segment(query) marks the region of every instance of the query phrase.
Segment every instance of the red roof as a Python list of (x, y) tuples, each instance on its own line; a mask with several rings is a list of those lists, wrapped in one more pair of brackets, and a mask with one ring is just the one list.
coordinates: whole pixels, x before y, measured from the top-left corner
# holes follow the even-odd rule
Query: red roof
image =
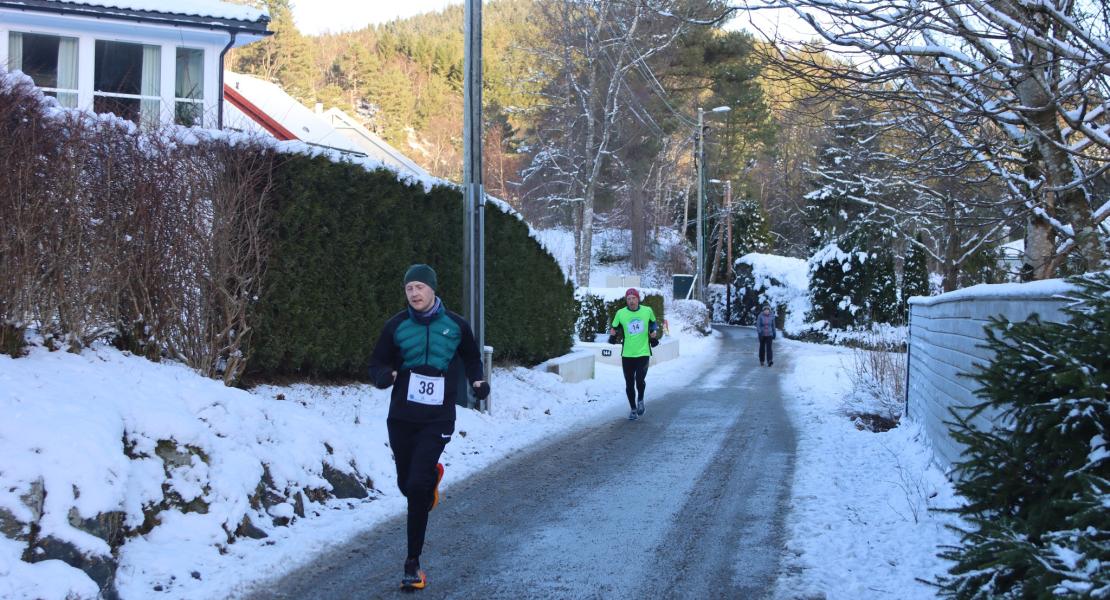
[(258, 124), (277, 139), (283, 141), (299, 140), (299, 138), (233, 88), (225, 83), (224, 88), (224, 99)]

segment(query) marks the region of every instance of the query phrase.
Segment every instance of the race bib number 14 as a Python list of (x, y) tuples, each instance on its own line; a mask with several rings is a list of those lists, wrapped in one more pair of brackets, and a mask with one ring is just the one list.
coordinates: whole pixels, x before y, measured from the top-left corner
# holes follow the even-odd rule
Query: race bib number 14
[(639, 334), (644, 332), (644, 321), (640, 319), (636, 319), (629, 322), (628, 327), (628, 331), (630, 335), (634, 335)]
[(444, 400), (444, 389), (445, 377), (430, 377), (421, 375), (414, 373), (410, 373), (410, 377), (407, 394), (407, 400), (413, 402), (428, 405), (438, 406), (443, 404)]

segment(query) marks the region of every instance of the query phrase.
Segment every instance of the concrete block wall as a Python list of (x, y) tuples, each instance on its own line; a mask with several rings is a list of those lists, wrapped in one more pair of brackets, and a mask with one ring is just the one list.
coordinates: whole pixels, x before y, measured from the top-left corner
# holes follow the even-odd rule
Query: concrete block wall
[[(1012, 321), (1023, 321), (1036, 312), (1043, 321), (1066, 322), (1067, 315), (1061, 311), (1067, 301), (1058, 296), (1072, 288), (1058, 279), (1024, 284), (979, 285), (934, 297), (910, 298), (909, 349), (907, 387), (907, 411), (910, 417), (922, 425), (928, 436), (938, 465), (947, 470), (960, 458), (962, 448), (950, 436), (946, 422), (952, 421), (950, 408), (971, 406), (982, 401), (974, 394), (979, 383), (965, 375), (979, 371), (976, 366), (989, 363), (993, 354), (983, 347), (986, 340), (985, 327), (993, 316), (1004, 316)], [(994, 416), (982, 413), (972, 423), (984, 428), (992, 425)]]

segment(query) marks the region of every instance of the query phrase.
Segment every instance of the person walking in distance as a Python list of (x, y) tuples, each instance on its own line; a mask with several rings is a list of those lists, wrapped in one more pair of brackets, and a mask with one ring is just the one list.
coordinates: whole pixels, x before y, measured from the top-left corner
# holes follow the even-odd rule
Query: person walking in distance
[(649, 306), (640, 304), (640, 293), (634, 288), (630, 288), (625, 292), (626, 307), (619, 309), (613, 318), (609, 332), (609, 342), (613, 344), (618, 343), (618, 331), (623, 335), (622, 354), (622, 365), (626, 388), (626, 394), (630, 407), (629, 420), (635, 420), (645, 412), (644, 397), (647, 373), (651, 355), (651, 348), (657, 344), (660, 331), (653, 309)]
[(408, 306), (386, 322), (373, 350), (369, 370), (371, 382), (381, 390), (393, 386), (386, 424), (395, 462), (398, 488), (408, 501), (407, 532), (408, 551), (401, 583), (402, 589), (423, 589), (427, 583), (420, 562), (430, 512), (439, 501), (438, 487), (445, 471), (438, 459), (454, 432), (456, 399), (466, 394), (466, 381), (470, 382), (477, 397), (484, 400), (491, 388), (484, 378), (480, 352), (470, 326), (462, 316), (448, 310), (436, 294), (437, 280), (435, 271), (426, 264), (414, 264), (407, 269), (403, 279), (404, 291)]
[(759, 347), (758, 354), (761, 367), (766, 361), (767, 366), (773, 366), (773, 357), (772, 340), (776, 337), (775, 318), (772, 313), (769, 305), (764, 305), (756, 320), (756, 329), (759, 341)]

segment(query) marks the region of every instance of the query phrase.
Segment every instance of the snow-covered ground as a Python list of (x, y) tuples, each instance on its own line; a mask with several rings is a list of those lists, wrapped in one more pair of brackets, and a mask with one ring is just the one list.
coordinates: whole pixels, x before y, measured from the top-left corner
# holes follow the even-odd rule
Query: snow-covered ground
[(959, 500), (951, 484), (934, 464), (923, 430), (907, 418), (895, 429), (880, 433), (859, 430), (845, 414), (845, 399), (852, 396), (851, 368), (853, 349), (780, 339), (776, 344), (790, 355), (776, 360), (775, 368), (784, 369), (781, 385), (797, 435), (797, 452), (790, 514), (787, 518), (787, 551), (775, 597), (845, 599), (882, 598), (901, 599), (936, 598), (936, 589), (918, 580), (933, 580), (950, 566), (935, 555), (940, 545), (956, 545), (960, 538), (946, 525), (959, 523), (954, 515), (933, 510), (957, 507)]
[[(162, 467), (128, 459), (121, 453), (124, 434), (141, 447), (166, 436), (207, 449), (211, 462), (176, 472), (173, 483), (179, 494), (205, 496), (211, 505), (208, 514), (169, 513), (150, 533), (127, 542), (122, 549), (117, 583), (124, 598), (179, 598), (230, 597), (307, 561), (315, 553), (403, 511), (404, 503), (395, 488), (384, 423), (388, 401), (386, 393), (363, 386), (319, 386), (259, 387), (247, 393), (198, 377), (180, 365), (151, 363), (105, 347), (74, 354), (36, 349), (27, 358), (0, 358), (0, 439), (0, 507), (19, 514), (18, 494), (40, 476), (48, 488), (43, 530), (95, 552), (98, 540), (69, 526), (66, 516), (73, 505), (86, 517), (114, 505), (136, 519), (138, 505), (158, 496)], [(937, 545), (956, 541), (943, 526), (945, 517), (927, 509), (955, 503), (950, 484), (932, 467), (919, 430), (911, 422), (881, 435), (857, 430), (839, 409), (848, 388), (846, 349), (782, 341), (789, 349), (790, 360), (780, 359), (784, 388), (798, 437), (797, 467), (788, 525), (788, 554), (778, 592), (781, 597), (874, 598), (926, 598), (933, 591), (914, 579), (933, 577), (945, 568), (935, 556)], [(606, 419), (623, 419), (625, 406), (619, 369), (599, 364), (596, 380), (564, 385), (555, 376), (521, 368), (496, 370), (491, 414), (460, 411), (456, 436), (445, 452), (447, 499), (452, 483), (551, 436)], [(268, 462), (278, 480), (306, 483), (319, 468), (317, 447), (325, 443), (373, 480), (379, 492), (366, 500), (331, 500), (325, 505), (309, 503), (306, 516), (285, 527), (263, 527), (270, 537), (227, 544), (220, 523), (241, 518), (245, 493), (257, 482), (259, 461)], [(16, 542), (0, 542), (0, 598), (92, 598), (96, 586), (85, 574), (58, 561), (22, 563)], [(682, 338), (683, 358), (652, 368), (653, 389), (682, 387), (703, 362), (715, 360), (716, 338)]]

